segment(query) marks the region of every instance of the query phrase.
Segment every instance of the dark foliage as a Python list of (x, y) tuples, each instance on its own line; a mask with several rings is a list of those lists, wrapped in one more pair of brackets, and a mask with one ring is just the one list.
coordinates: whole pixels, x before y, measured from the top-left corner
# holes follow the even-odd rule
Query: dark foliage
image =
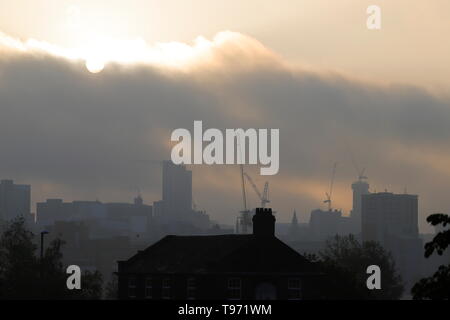
[[(348, 236), (336, 236), (327, 242), (326, 247), (315, 259), (321, 264), (323, 270), (326, 275), (326, 283), (324, 287), (327, 288), (324, 297), (331, 299), (383, 299), (387, 300), (398, 299), (402, 296), (403, 286), (401, 278), (396, 270), (394, 261), (390, 253), (386, 252), (382, 246), (375, 242), (368, 242), (360, 243), (351, 235)], [(369, 276), (366, 272), (368, 265), (378, 265), (381, 270), (381, 290), (368, 290), (366, 283)]]
[(67, 276), (62, 261), (61, 247), (65, 244), (60, 239), (56, 239), (50, 242), (44, 253), (42, 261), (37, 256), (37, 246), (34, 242), (35, 238), (34, 234), (25, 228), (25, 221), (23, 217), (19, 217), (7, 224), (0, 238), (0, 299), (97, 299), (101, 297), (102, 291), (102, 279), (99, 272), (90, 273), (86, 271), (82, 276), (82, 286), (80, 290), (68, 290), (66, 284)]
[[(439, 232), (433, 239), (431, 242), (425, 244), (425, 257), (429, 258), (428, 257), (432, 255), (435, 250), (440, 256), (446, 250), (450, 243), (450, 229), (447, 230)], [(433, 214), (427, 217), (427, 222), (434, 226), (442, 224), (444, 228), (449, 224), (450, 226), (450, 216), (440, 213), (436, 213), (438, 214)]]
[[(436, 300), (450, 299), (450, 264), (448, 265), (441, 265), (435, 273), (430, 277), (419, 280), (413, 287), (411, 291), (414, 299), (421, 300), (431, 299)], [(450, 244), (450, 228), (437, 233), (431, 242), (425, 243), (425, 257), (429, 257), (436, 251), (438, 255), (442, 255)], [(427, 222), (434, 226), (441, 225), (445, 228), (448, 225), (450, 225), (450, 216), (442, 213), (436, 213), (438, 214), (433, 214), (427, 217)]]
[(111, 279), (107, 284), (105, 288), (105, 299), (110, 300), (114, 300), (118, 299), (118, 282), (117, 275), (113, 274)]

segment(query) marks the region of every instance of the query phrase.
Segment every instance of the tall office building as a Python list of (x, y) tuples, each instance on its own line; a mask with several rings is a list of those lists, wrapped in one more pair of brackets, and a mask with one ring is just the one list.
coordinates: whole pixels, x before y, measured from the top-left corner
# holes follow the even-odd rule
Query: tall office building
[(397, 267), (408, 288), (413, 283), (421, 273), (421, 263), (423, 255), (423, 243), (419, 237), (418, 226), (418, 195), (396, 194), (386, 192), (369, 194), (362, 196), (362, 237), (363, 241), (377, 241), (387, 250), (392, 253)]
[(418, 238), (418, 195), (396, 194), (385, 192), (377, 193), (362, 195), (362, 237), (363, 241), (377, 241), (384, 245), (390, 237), (405, 237)]
[(176, 217), (181, 217), (192, 210), (192, 172), (188, 170), (182, 165), (176, 165), (169, 161), (164, 161), (163, 166), (162, 179), (163, 177), (162, 188), (163, 186), (162, 195), (164, 206), (164, 214)]
[(154, 202), (154, 214), (155, 222), (163, 226), (166, 231), (176, 234), (180, 234), (195, 233), (210, 228), (210, 223), (209, 216), (203, 211), (198, 211), (193, 209), (192, 192), (192, 172), (186, 169), (185, 165), (176, 165), (169, 161), (163, 161), (162, 184), (162, 200)]
[(361, 227), (361, 218), (362, 196), (368, 194), (369, 194), (369, 185), (367, 182), (360, 179), (352, 184), (353, 196), (353, 204), (350, 216), (355, 223), (358, 227), (359, 230)]
[(14, 184), (12, 180), (1, 180), (0, 185), (0, 220), (10, 220), (20, 215), (24, 216), (27, 221), (30, 219), (31, 215), (30, 209), (31, 195), (31, 185), (22, 185)]

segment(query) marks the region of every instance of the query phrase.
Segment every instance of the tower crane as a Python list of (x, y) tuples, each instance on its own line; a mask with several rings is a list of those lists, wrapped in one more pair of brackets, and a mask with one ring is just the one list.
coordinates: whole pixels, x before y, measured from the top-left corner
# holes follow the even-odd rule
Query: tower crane
[(326, 200), (323, 201), (323, 202), (328, 204), (328, 211), (331, 211), (332, 205), (332, 194), (334, 182), (336, 170), (337, 164), (337, 162), (335, 162), (333, 166), (331, 179), (330, 184), (330, 188), (328, 192), (326, 192)]
[(236, 230), (238, 234), (239, 233), (247, 234), (248, 233), (248, 229), (252, 226), (252, 223), (250, 215), (250, 210), (248, 210), (247, 206), (247, 202), (245, 184), (243, 164), (240, 164), (241, 187), (242, 188), (243, 210), (239, 212), (241, 213), (240, 218), (239, 216), (237, 225), (240, 227), (240, 230)]
[(364, 175), (366, 168), (364, 168), (360, 169), (357, 163), (353, 154), (354, 153), (350, 153), (351, 158), (352, 162), (353, 165), (358, 175), (358, 181), (368, 180), (368, 177)]
[(247, 179), (251, 185), (253, 189), (261, 201), (261, 207), (264, 208), (265, 208), (266, 204), (269, 203), (270, 203), (270, 200), (268, 198), (268, 191), (269, 186), (268, 182), (265, 182), (264, 189), (263, 193), (261, 195), (261, 193), (252, 179), (248, 174), (244, 172), (244, 175)]
[[(240, 169), (241, 187), (242, 191), (243, 209), (237, 219), (236, 228), (236, 233), (247, 234), (249, 230), (252, 225), (252, 221), (250, 215), (250, 211), (247, 207), (247, 202), (245, 185), (244, 172), (243, 162), (239, 161), (240, 165)], [(238, 139), (238, 155), (242, 160), (242, 153), (241, 146)]]

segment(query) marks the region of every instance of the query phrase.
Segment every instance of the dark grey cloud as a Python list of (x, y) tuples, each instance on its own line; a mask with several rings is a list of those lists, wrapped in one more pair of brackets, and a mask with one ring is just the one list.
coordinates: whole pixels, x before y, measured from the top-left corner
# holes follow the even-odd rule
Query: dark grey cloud
[[(272, 186), (272, 198), (281, 220), (287, 220), (294, 207), (305, 215), (310, 209), (322, 205), (317, 185), (323, 185), (323, 194), (327, 189), (332, 162), (339, 161), (336, 204), (346, 208), (351, 204), (350, 184), (356, 176), (351, 163), (351, 152), (367, 169), (372, 185), (380, 189), (388, 188), (400, 193), (406, 184), (408, 191), (420, 194), (422, 220), (432, 210), (448, 210), (450, 203), (444, 190), (450, 181), (450, 172), (444, 169), (441, 161), (427, 161), (423, 159), (450, 159), (447, 145), (450, 138), (450, 103), (419, 88), (410, 86), (381, 86), (348, 79), (338, 75), (299, 71), (288, 67), (273, 57), (266, 58), (248, 68), (242, 61), (259, 58), (246, 53), (244, 60), (239, 59), (240, 51), (231, 50), (229, 55), (225, 48), (217, 49), (222, 58), (222, 67), (202, 66), (183, 72), (147, 66), (125, 67), (110, 65), (100, 74), (89, 74), (81, 64), (45, 55), (23, 54), (0, 60), (0, 177), (33, 183), (34, 201), (61, 194), (69, 200), (84, 197), (103, 200), (128, 200), (139, 187), (150, 201), (157, 200), (160, 192), (160, 167), (150, 161), (170, 158), (170, 132), (178, 127), (192, 129), (193, 120), (203, 120), (204, 127), (229, 128), (248, 127), (280, 129), (280, 174), (269, 178)], [(195, 199), (200, 206), (207, 209), (213, 218), (231, 223), (241, 204), (237, 169), (233, 167), (201, 167), (194, 167)], [(255, 168), (247, 168), (261, 185), (267, 177), (257, 177)], [(303, 187), (298, 190), (286, 189), (295, 180)], [(313, 191), (302, 193), (309, 185)]]

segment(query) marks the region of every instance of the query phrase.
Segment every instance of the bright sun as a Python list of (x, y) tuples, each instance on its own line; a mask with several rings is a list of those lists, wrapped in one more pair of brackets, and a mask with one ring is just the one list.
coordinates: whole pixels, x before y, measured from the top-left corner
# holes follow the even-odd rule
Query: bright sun
[(86, 67), (89, 72), (94, 73), (98, 73), (102, 71), (104, 69), (105, 65), (103, 61), (99, 59), (87, 59), (85, 65)]

